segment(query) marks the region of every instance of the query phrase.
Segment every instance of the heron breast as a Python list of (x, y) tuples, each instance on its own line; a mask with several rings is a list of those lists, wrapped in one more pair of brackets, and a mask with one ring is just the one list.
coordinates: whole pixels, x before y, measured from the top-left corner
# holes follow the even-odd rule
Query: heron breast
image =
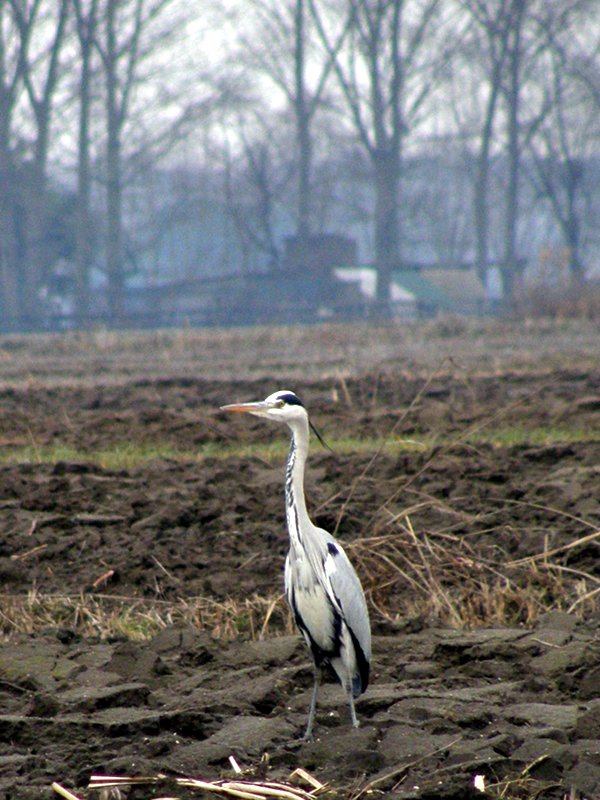
[(299, 587), (295, 587), (293, 595), (296, 610), (301, 622), (301, 627), (307, 631), (310, 637), (324, 653), (330, 653), (336, 650), (339, 624), (336, 620), (335, 612), (323, 588), (319, 584), (315, 584), (307, 591)]

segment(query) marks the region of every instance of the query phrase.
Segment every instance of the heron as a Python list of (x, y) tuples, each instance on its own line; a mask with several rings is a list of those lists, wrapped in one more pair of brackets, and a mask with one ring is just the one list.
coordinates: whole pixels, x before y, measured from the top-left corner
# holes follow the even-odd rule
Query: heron
[(314, 681), (304, 739), (311, 740), (322, 667), (329, 666), (346, 692), (352, 725), (359, 727), (354, 701), (367, 689), (371, 654), (371, 640), (368, 610), (360, 580), (341, 544), (330, 533), (312, 523), (307, 510), (304, 489), (304, 475), (309, 446), (309, 431), (313, 430), (322, 443), (322, 438), (310, 420), (306, 409), (296, 394), (288, 390), (279, 390), (262, 401), (233, 404), (220, 407), (223, 411), (248, 413), (266, 419), (287, 424), (291, 431), (291, 439), (285, 474), (285, 506), (290, 545), (284, 568), (285, 593), (296, 623), (309, 647), (314, 663)]

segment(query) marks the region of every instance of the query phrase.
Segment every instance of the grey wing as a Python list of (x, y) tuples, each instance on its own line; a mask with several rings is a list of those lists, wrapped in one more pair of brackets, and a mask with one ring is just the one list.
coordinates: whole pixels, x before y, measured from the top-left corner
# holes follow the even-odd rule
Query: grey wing
[(355, 570), (342, 547), (330, 534), (324, 532), (327, 539), (327, 555), (324, 562), (325, 573), (334, 596), (340, 607), (343, 619), (352, 632), (359, 644), (367, 661), (371, 659), (371, 639), (369, 618), (367, 606), (362, 586)]

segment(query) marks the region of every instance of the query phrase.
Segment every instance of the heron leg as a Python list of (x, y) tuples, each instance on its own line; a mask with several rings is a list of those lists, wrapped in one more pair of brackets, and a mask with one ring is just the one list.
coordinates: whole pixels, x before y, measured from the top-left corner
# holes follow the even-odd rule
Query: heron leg
[(356, 714), (354, 700), (352, 689), (353, 688), (349, 688), (347, 693), (350, 712), (351, 721), (354, 728), (358, 728), (360, 724)]
[(309, 709), (307, 727), (303, 739), (309, 742), (312, 738), (312, 732), (314, 721), (317, 697), (319, 687), (321, 680), (321, 669), (315, 665), (314, 670), (314, 682), (310, 705)]

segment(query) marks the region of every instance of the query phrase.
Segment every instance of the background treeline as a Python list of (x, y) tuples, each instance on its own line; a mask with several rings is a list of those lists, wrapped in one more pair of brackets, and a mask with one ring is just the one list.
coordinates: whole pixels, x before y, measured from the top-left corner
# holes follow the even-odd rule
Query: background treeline
[(3, 328), (33, 327), (56, 297), (70, 298), (78, 321), (89, 317), (102, 287), (106, 314), (116, 322), (124, 312), (129, 276), (156, 282), (279, 266), (286, 236), (305, 238), (328, 229), (358, 238), (360, 260), (377, 265), (379, 302), (386, 306), (393, 270), (401, 264), (425, 260), (441, 264), (474, 263), (483, 279), (490, 263), (499, 265), (508, 298), (515, 297), (527, 262), (557, 270), (578, 286), (599, 266), (600, 232), (600, 0), (235, 0), (189, 4), (183, 0), (0, 0), (0, 310)]

